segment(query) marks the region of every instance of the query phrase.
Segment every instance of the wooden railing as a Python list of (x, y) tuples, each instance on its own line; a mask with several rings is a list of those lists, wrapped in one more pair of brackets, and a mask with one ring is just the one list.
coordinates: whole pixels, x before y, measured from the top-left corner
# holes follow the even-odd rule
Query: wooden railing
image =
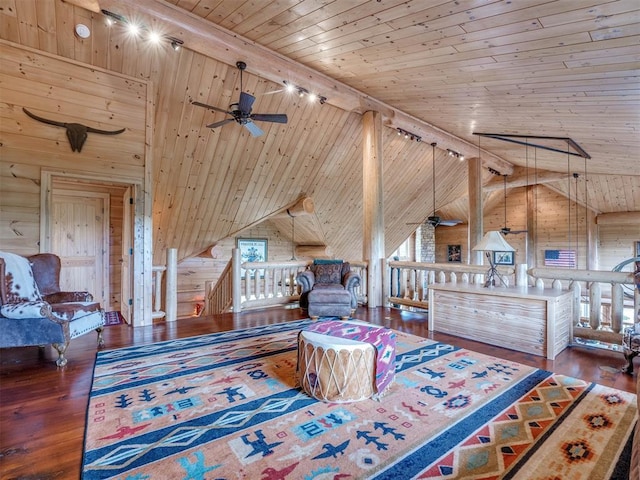
[[(167, 261), (166, 266), (152, 266), (153, 278), (152, 299), (153, 303), (152, 320), (164, 318), (168, 322), (172, 322), (177, 320), (177, 249), (171, 248), (167, 250)], [(162, 290), (163, 278), (163, 274), (167, 273), (164, 282), (165, 286), (163, 298), (163, 288)], [(164, 310), (161, 309), (164, 304)]]
[[(623, 327), (638, 322), (637, 313), (640, 308), (640, 293), (634, 287), (634, 273), (588, 270), (573, 270), (554, 268), (533, 268), (528, 271), (536, 287), (542, 288), (546, 287), (562, 290), (570, 290), (574, 292), (573, 327), (571, 342), (575, 343), (577, 339), (593, 341), (616, 345), (621, 345)], [(630, 285), (630, 291), (634, 291), (633, 298), (625, 298), (623, 285)], [(625, 311), (630, 312), (629, 316), (625, 318)]]
[[(557, 268), (533, 268), (525, 271), (523, 265), (518, 265), (514, 268), (499, 267), (498, 271), (508, 285), (515, 285), (570, 290), (574, 292), (572, 344), (578, 339), (621, 345), (623, 327), (637, 322), (637, 313), (640, 309), (640, 294), (634, 287), (633, 273), (585, 270), (572, 270)], [(392, 306), (406, 306), (428, 310), (428, 289), (431, 284), (440, 283), (483, 284), (489, 267), (463, 264), (434, 264), (410, 262), (389, 261), (385, 270), (385, 295)], [(622, 285), (628, 285), (635, 293), (633, 298), (625, 297)], [(625, 312), (630, 312), (629, 316), (625, 318)]]
[[(385, 270), (385, 296), (392, 306), (400, 305), (428, 310), (428, 288), (430, 284), (439, 283), (484, 284), (488, 266), (453, 263), (427, 263), (396, 261), (389, 261)], [(498, 267), (498, 273), (507, 285), (515, 285), (515, 269), (510, 267)], [(496, 284), (500, 282), (498, 278)]]
[[(205, 293), (206, 303), (204, 311), (208, 314), (214, 314), (232, 311), (238, 312), (248, 309), (280, 305), (297, 302), (300, 294), (296, 279), (297, 274), (311, 265), (313, 261), (253, 262), (241, 262), (239, 249), (234, 249), (232, 258), (213, 287), (208, 285)], [(361, 284), (356, 290), (356, 294), (360, 303), (366, 303), (367, 279), (367, 262), (350, 262), (351, 270), (361, 274)]]

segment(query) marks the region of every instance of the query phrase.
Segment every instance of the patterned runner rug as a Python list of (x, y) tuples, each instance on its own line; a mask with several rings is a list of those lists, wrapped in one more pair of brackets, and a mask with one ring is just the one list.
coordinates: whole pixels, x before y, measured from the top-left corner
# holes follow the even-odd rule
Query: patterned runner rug
[(108, 326), (119, 325), (125, 322), (122, 316), (119, 311), (111, 311), (109, 312), (105, 312), (105, 326)]
[(88, 409), (82, 472), (84, 479), (258, 479), (262, 480), (327, 479), (500, 479), (593, 479), (626, 478), (624, 470), (636, 417), (635, 395), (395, 331), (396, 335), (396, 378), (381, 399), (339, 404), (323, 403), (308, 396), (296, 386), (297, 333), (311, 322), (304, 320), (114, 350), (98, 352)]

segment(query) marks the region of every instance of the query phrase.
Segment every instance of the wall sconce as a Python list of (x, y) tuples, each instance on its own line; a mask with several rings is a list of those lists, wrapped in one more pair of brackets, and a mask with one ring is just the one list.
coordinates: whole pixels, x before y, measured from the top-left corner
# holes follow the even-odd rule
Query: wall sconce
[(283, 80), (287, 92), (296, 93), (300, 97), (307, 97), (311, 103), (317, 101), (322, 105), (326, 103), (327, 97), (322, 95), (310, 92), (309, 90), (303, 87), (295, 85), (285, 80)]
[(166, 40), (174, 51), (179, 51), (184, 44), (184, 41), (178, 38), (166, 35), (162, 35), (156, 32), (150, 30), (146, 27), (137, 24), (128, 20), (124, 17), (118, 14), (102, 9), (101, 13), (107, 17), (107, 24), (111, 26), (116, 24), (120, 24), (127, 28), (132, 35), (136, 36), (143, 32), (147, 34), (147, 39), (152, 43), (156, 44), (163, 40)]
[(398, 136), (399, 135), (401, 135), (405, 137), (403, 138), (409, 139), (413, 141), (414, 140), (417, 142), (421, 142), (421, 139), (422, 140), (420, 136), (411, 132), (405, 130), (401, 128), (396, 128)]
[(447, 149), (449, 156), (451, 156), (457, 158), (461, 161), (463, 161), (465, 157), (464, 156), (464, 155), (460, 153), (450, 149)]

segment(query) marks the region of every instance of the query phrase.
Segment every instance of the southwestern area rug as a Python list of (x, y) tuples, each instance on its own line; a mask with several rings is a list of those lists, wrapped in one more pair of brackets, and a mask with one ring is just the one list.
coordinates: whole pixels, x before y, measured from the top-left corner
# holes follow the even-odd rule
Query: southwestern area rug
[(84, 479), (247, 479), (254, 480), (397, 479), (500, 479), (592, 479), (625, 478), (625, 463), (636, 418), (635, 395), (396, 331), (396, 377), (381, 399), (349, 403), (323, 403), (308, 396), (296, 386), (297, 334), (312, 322), (305, 320), (214, 334), (98, 353), (88, 408), (82, 474)]

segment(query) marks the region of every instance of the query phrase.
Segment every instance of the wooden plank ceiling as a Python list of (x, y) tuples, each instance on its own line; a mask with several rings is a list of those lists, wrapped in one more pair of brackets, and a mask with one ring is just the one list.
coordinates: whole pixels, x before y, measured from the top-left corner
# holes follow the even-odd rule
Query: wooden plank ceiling
[[(60, 0), (4, 0), (0, 12), (0, 35), (7, 40), (150, 81), (156, 89), (154, 143), (154, 259), (162, 263), (166, 247), (178, 247), (180, 259), (191, 256), (277, 212), (304, 196), (312, 196), (317, 212), (306, 227), (301, 222), (297, 242), (329, 245), (338, 257), (361, 259), (362, 210), (361, 113), (372, 104), (384, 106), (386, 126), (402, 126), (423, 137), (420, 143), (397, 136), (394, 128), (384, 129), (386, 251), (390, 254), (415, 228), (415, 224), (433, 213), (431, 141), (436, 141), (436, 206), (440, 214), (466, 219), (466, 164), (445, 154), (448, 147), (479, 155), (488, 162), (503, 159), (517, 168), (509, 178), (515, 182), (524, 167), (558, 173), (548, 187), (575, 196), (568, 173), (579, 172), (578, 198), (596, 212), (640, 211), (640, 48), (640, 3), (636, 0), (427, 1), (423, 0), (138, 0), (99, 0), (100, 7), (184, 41), (182, 50), (152, 49), (141, 39), (129, 38), (121, 26), (107, 27), (104, 16)], [(257, 97), (253, 112), (288, 114), (287, 125), (259, 123), (265, 134), (255, 138), (235, 122), (210, 131), (205, 126), (225, 116), (190, 104), (192, 99), (223, 108), (238, 100), (240, 87), (236, 59), (249, 62), (242, 88)], [(562, 153), (479, 137), (474, 132), (570, 137), (593, 157), (587, 161)], [(295, 76), (303, 87), (327, 86), (325, 105), (284, 93), (282, 81)], [(75, 23), (88, 24), (93, 35), (83, 40), (72, 34)], [(285, 238), (290, 233), (289, 222), (274, 222)], [(486, 172), (488, 186), (502, 180)], [(348, 103), (355, 92), (359, 101)]]

